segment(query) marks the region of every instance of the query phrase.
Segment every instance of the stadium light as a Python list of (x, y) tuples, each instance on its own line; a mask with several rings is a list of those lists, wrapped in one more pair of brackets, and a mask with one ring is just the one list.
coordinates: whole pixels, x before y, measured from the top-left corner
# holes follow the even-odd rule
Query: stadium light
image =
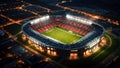
[(42, 21), (49, 19), (49, 15), (48, 15), (46, 16), (45, 16), (39, 19)]
[(33, 24), (35, 22), (30, 21), (30, 24)]
[(66, 17), (67, 18), (71, 18), (71, 16), (67, 14)]
[(80, 22), (84, 24), (91, 25), (93, 22), (90, 20), (88, 20), (84, 18), (71, 15), (67, 14), (66, 17), (67, 19), (74, 20)]
[(39, 21), (44, 21), (49, 19), (51, 17), (48, 15), (40, 18), (37, 18), (31, 21), (30, 24), (35, 24), (41, 22)]

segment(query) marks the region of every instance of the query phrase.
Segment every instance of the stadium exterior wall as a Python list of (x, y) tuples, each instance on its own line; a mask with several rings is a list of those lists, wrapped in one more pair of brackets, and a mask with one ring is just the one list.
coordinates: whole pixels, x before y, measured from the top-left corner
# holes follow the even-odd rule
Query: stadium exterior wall
[[(74, 44), (66, 45), (55, 42), (52, 41), (46, 38), (42, 38), (44, 37), (40, 35), (41, 34), (37, 32), (30, 27), (31, 25), (29, 20), (28, 22), (24, 23), (26, 24), (23, 24), (22, 28), (23, 34), (25, 34), (29, 40), (33, 41), (35, 43), (44, 48), (45, 52), (47, 52), (48, 48), (51, 49), (49, 48), (53, 48), (54, 51), (56, 51), (57, 55), (62, 56), (64, 55), (69, 56), (72, 51), (73, 53), (76, 52), (78, 53), (78, 56), (83, 56), (83, 52), (87, 50), (87, 49), (91, 49), (92, 48), (97, 44), (99, 44), (101, 38), (104, 34), (105, 33), (105, 29), (101, 26), (95, 23), (94, 22), (91, 26), (95, 27), (94, 28), (94, 29), (93, 31), (89, 33), (85, 36), (78, 42)], [(96, 39), (97, 41), (95, 44)]]

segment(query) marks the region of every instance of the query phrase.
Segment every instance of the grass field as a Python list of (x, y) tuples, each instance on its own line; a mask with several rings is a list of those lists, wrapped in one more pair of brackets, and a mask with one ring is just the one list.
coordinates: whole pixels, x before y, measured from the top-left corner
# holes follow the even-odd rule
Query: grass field
[(80, 41), (81, 36), (82, 38), (83, 36), (72, 32), (59, 27), (54, 27), (56, 28), (53, 28), (42, 33), (43, 35), (48, 37), (56, 41), (58, 41), (65, 44), (69, 44), (76, 43), (79, 39)]

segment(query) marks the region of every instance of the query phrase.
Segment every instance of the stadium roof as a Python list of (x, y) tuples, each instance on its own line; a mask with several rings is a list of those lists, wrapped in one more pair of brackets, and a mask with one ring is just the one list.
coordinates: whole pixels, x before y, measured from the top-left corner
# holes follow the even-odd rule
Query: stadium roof
[[(23, 33), (27, 35), (27, 37), (33, 41), (34, 42), (41, 45), (42, 43), (42, 46), (49, 46), (55, 48), (67, 50), (74, 50), (86, 47), (90, 48), (94, 46), (92, 45), (87, 45), (90, 44), (90, 42), (94, 42), (92, 40), (96, 39), (100, 39), (100, 38), (104, 33), (104, 28), (101, 26), (95, 23), (92, 23), (91, 26), (94, 27), (94, 30), (88, 33), (88, 34), (81, 38), (81, 40), (79, 42), (71, 44), (64, 44), (57, 42), (54, 41), (50, 39), (45, 37), (36, 31), (31, 28), (30, 25), (31, 27), (30, 21), (26, 23), (22, 26)], [(91, 43), (92, 44), (94, 43)]]

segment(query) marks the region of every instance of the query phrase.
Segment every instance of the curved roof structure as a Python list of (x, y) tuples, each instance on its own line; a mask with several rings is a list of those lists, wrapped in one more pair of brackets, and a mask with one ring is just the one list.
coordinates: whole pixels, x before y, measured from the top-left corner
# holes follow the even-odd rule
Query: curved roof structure
[(27, 37), (33, 41), (34, 42), (41, 45), (42, 43), (42, 46), (49, 46), (55, 48), (67, 50), (75, 50), (86, 47), (89, 48), (93, 47), (94, 45), (100, 41), (100, 37), (103, 36), (103, 35), (105, 31), (103, 27), (95, 23), (91, 23), (91, 26), (94, 27), (93, 31), (90, 32), (82, 38), (80, 39), (81, 40), (73, 44), (64, 44), (57, 42), (54, 41), (50, 39), (45, 37), (38, 32), (34, 30), (29, 26), (31, 26), (31, 22), (29, 20), (27, 23), (23, 24), (22, 29), (24, 34), (28, 36)]

